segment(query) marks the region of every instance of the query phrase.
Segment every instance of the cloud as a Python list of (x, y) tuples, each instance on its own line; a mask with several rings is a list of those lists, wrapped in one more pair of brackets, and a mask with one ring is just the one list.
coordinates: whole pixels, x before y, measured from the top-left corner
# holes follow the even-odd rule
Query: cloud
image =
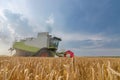
[(93, 1), (86, 0), (82, 0), (78, 1), (78, 0), (73, 1), (69, 1), (69, 6), (66, 4), (68, 4), (68, 0), (67, 1), (66, 0), (62, 6), (61, 5), (60, 11), (62, 15), (62, 16), (66, 17), (64, 19), (65, 23), (64, 21), (64, 26), (61, 26), (65, 28), (63, 30), (70, 33), (79, 32), (85, 33), (89, 33), (94, 34), (103, 32), (108, 35), (111, 34), (109, 35), (115, 34), (117, 33), (118, 35), (120, 29), (119, 24), (120, 26), (119, 20), (120, 22), (120, 16), (119, 18), (120, 10), (119, 12), (120, 7), (118, 7), (119, 5), (119, 1), (115, 1), (115, 2), (111, 0), (104, 0), (106, 1), (102, 0), (101, 1), (97, 0), (91, 0)]
[(120, 38), (118, 37), (116, 37), (112, 38), (105, 35), (101, 33), (102, 34), (89, 34), (77, 33), (73, 33), (69, 34), (71, 33), (67, 33), (60, 31), (62, 32), (57, 33), (59, 32), (56, 32), (56, 36), (57, 36), (61, 38), (62, 38), (63, 41), (61, 42), (60, 47), (61, 48), (73, 48), (88, 49), (113, 49), (118, 48), (116, 49), (120, 48), (120, 43), (119, 45)]
[(10, 41), (11, 42), (15, 40), (15, 38), (21, 39), (20, 38), (30, 37), (34, 36), (35, 37), (39, 31), (40, 32), (47, 31), (51, 33), (53, 29), (54, 23), (54, 17), (52, 13), (43, 24), (44, 25), (39, 25), (39, 24), (37, 25), (31, 24), (29, 19), (24, 16), (24, 15), (19, 13), (15, 13), (7, 9), (6, 9), (3, 11), (4, 17), (3, 19), (1, 15), (0, 18), (1, 16), (0, 25), (3, 25), (0, 27), (0, 31), (2, 32), (0, 36), (2, 37), (0, 38), (8, 38), (4, 40), (6, 40), (9, 39)]
[(24, 16), (24, 15), (19, 13), (15, 13), (7, 9), (6, 8), (3, 12), (5, 19), (4, 17), (3, 19), (1, 15), (0, 25), (3, 25), (0, 27), (0, 31), (4, 31), (1, 33), (1, 36), (5, 36), (9, 35), (8, 39), (9, 38), (12, 42), (16, 37), (21, 37), (21, 38), (25, 37), (29, 37), (37, 35), (38, 32), (47, 31), (51, 33), (53, 29), (54, 23), (54, 17), (52, 13), (43, 24), (43, 25), (40, 26), (39, 24), (37, 25), (31, 24), (29, 19)]
[(68, 33), (64, 32), (60, 31), (62, 32), (57, 33), (59, 32), (54, 32), (57, 34), (55, 35), (61, 38), (62, 38), (63, 41), (61, 42), (60, 47), (61, 48), (65, 47), (64, 48), (66, 47), (67, 48), (80, 48), (84, 49), (88, 48), (86, 49), (100, 48), (103, 46), (103, 42), (108, 40), (107, 39), (107, 38), (101, 34), (96, 34), (92, 35), (94, 34), (90, 34), (76, 33)]
[(5, 45), (7, 45), (5, 44), (11, 45), (11, 44), (17, 37), (19, 39), (24, 37), (28, 37), (29, 36), (30, 37), (35, 35), (34, 29), (35, 27), (30, 24), (28, 19), (23, 16), (23, 15), (19, 13), (15, 13), (7, 9), (5, 9), (2, 14), (4, 14), (0, 16), (0, 38)]
[(107, 36), (103, 34), (90, 34), (70, 33), (72, 34), (68, 33), (60, 32), (63, 34), (58, 33), (57, 36), (61, 37), (63, 41), (61, 43), (60, 41), (59, 50), (63, 49), (67, 50), (71, 50), (76, 54), (74, 55), (87, 56), (115, 56), (119, 55), (120, 49), (120, 43), (119, 45), (120, 38), (117, 36)]
[(4, 14), (7, 20), (6, 21), (7, 23), (7, 27), (10, 33), (13, 34), (17, 34), (21, 36), (29, 36), (33, 34), (34, 33), (33, 30), (34, 27), (30, 25), (28, 19), (24, 17), (23, 16), (23, 15), (18, 13), (14, 13), (9, 10), (4, 10)]
[(52, 33), (54, 26), (53, 28), (54, 24), (54, 17), (52, 13), (45, 22), (46, 22), (46, 27), (48, 32), (51, 33)]
[(46, 23), (52, 25), (54, 24), (54, 17), (52, 13), (48, 18), (48, 20), (46, 20)]
[(4, 55), (9, 55), (8, 52), (9, 54), (8, 50), (10, 46), (7, 45), (9, 44), (5, 44), (4, 41), (0, 40), (0, 56), (1, 54)]
[(90, 40), (88, 39), (93, 40), (101, 40), (105, 38), (102, 34), (91, 34), (79, 33), (81, 32), (77, 33), (79, 32), (75, 33), (77, 32), (72, 33), (62, 32), (64, 31), (58, 32), (57, 31), (55, 32), (57, 36), (59, 36), (65, 40), (68, 41), (70, 40), (71, 41), (86, 40)]

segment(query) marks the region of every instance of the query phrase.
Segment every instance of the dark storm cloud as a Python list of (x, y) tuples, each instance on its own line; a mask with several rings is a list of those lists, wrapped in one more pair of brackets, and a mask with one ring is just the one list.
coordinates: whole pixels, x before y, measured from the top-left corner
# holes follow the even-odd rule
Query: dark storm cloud
[(8, 10), (4, 10), (4, 14), (7, 19), (8, 24), (11, 26), (11, 27), (17, 34), (25, 36), (32, 35), (33, 33), (33, 26), (30, 25), (27, 18), (23, 18), (25, 17), (21, 14), (17, 13), (13, 13), (12, 11)]

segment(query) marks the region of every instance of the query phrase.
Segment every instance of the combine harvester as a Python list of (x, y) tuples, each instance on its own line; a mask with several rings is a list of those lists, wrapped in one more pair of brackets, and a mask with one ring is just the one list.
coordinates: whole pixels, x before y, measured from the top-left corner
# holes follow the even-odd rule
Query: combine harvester
[(61, 40), (60, 38), (56, 37), (51, 37), (53, 36), (48, 34), (50, 33), (46, 32), (40, 32), (42, 33), (38, 33), (37, 38), (29, 38), (23, 39), (19, 41), (15, 41), (13, 44), (12, 48), (10, 49), (14, 50), (13, 49), (17, 52), (13, 55), (16, 56), (25, 56), (25, 57), (29, 56), (34, 57), (34, 56), (39, 57), (56, 57), (54, 56), (63, 57), (70, 57), (70, 58), (74, 57), (74, 53), (73, 52), (69, 50), (64, 52), (57, 52), (58, 47), (59, 43)]

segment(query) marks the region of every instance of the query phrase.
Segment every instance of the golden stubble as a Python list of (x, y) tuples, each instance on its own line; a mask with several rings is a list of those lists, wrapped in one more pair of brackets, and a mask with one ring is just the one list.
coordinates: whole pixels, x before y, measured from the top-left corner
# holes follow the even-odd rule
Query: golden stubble
[(0, 57), (0, 80), (120, 80), (120, 59), (118, 58), (101, 58), (97, 57), (92, 58), (84, 57), (66, 58), (51, 58), (33, 57)]

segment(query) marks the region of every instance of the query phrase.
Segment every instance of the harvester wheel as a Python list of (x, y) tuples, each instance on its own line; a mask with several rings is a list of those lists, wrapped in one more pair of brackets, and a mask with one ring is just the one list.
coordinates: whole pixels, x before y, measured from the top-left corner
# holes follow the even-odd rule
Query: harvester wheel
[(45, 57), (51, 57), (51, 56), (50, 52), (48, 48), (41, 48), (36, 54), (36, 56)]

